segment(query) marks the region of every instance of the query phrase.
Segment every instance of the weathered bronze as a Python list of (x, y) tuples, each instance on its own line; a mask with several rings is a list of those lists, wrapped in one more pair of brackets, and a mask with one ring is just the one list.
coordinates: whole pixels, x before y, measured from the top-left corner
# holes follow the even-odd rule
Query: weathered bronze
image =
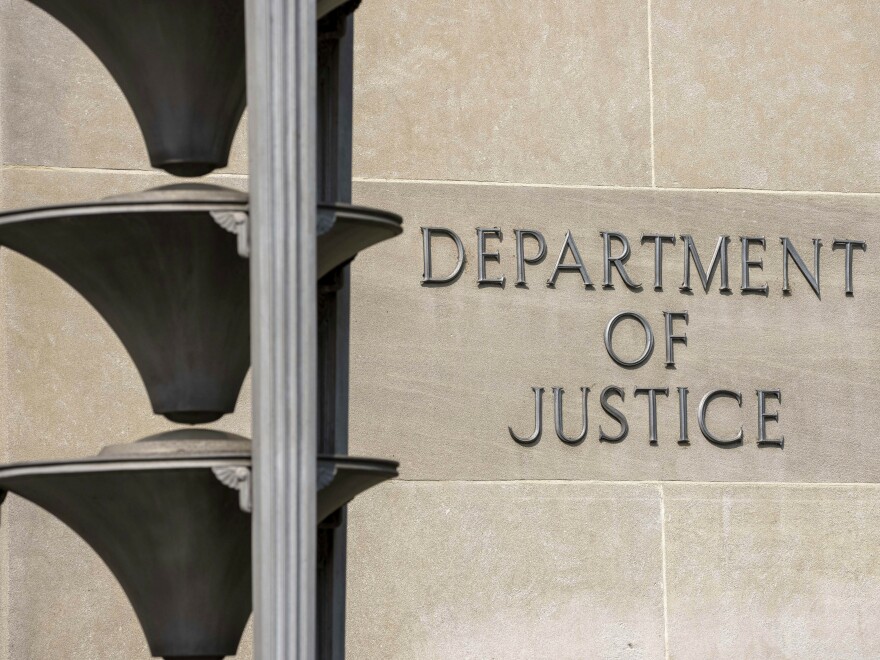
[(316, 9), (316, 17), (320, 20), (334, 11), (343, 16), (353, 13), (360, 4), (360, 0), (317, 0)]
[(318, 205), (317, 241), (318, 245), (317, 276), (322, 277), (338, 266), (343, 265), (351, 261), (361, 250), (398, 235), (402, 232), (400, 216), (386, 211), (340, 203)]
[[(233, 411), (240, 388), (250, 364), (249, 271), (246, 255), (248, 251), (248, 207), (246, 194), (219, 187), (198, 184), (158, 188), (141, 193), (110, 198), (101, 202), (34, 209), (0, 214), (0, 243), (32, 259), (61, 277), (91, 303), (118, 335), (140, 372), (155, 412), (179, 423), (207, 423)], [(359, 250), (401, 232), (400, 218), (390, 213), (345, 205), (319, 206), (318, 277), (353, 259)]]
[[(0, 500), (7, 490), (38, 505), (70, 527), (94, 549), (118, 579), (142, 624), (152, 655), (167, 658), (222, 658), (235, 653), (251, 611), (250, 441), (242, 436), (193, 428), (152, 436), (139, 442), (105, 448), (97, 457), (77, 460), (27, 463), (0, 467)], [(318, 459), (318, 522), (323, 521), (358, 494), (397, 474), (394, 461), (323, 456)]]
[(242, 0), (187, 0), (181, 3), (162, 0), (30, 0), (74, 32), (98, 57), (114, 78), (131, 106), (144, 136), (152, 165), (179, 176), (199, 176), (226, 165), (234, 135), (245, 106), (244, 4)]
[[(227, 165), (232, 142), (246, 104), (245, 73), (244, 0), (187, 0), (183, 3), (164, 0), (29, 0), (69, 28), (94, 52), (117, 82), (133, 111), (144, 136), (151, 164), (178, 176), (200, 176)], [(344, 14), (354, 11), (360, 0), (319, 0), (317, 19), (335, 11)]]

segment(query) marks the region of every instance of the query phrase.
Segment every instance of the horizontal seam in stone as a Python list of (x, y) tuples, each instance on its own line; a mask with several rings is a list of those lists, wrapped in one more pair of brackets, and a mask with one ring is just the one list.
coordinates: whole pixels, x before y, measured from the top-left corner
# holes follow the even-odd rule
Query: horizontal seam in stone
[(399, 477), (394, 481), (398, 483), (453, 484), (533, 484), (552, 485), (575, 484), (609, 485), (630, 486), (663, 486), (667, 485), (698, 486), (747, 486), (815, 488), (841, 488), (850, 487), (873, 488), (880, 487), (880, 482), (777, 482), (755, 481), (695, 481), (673, 480), (619, 480), (541, 479), (412, 479)]
[(354, 183), (430, 184), (437, 185), (487, 186), (508, 187), (541, 188), (572, 190), (610, 190), (656, 192), (750, 193), (773, 195), (823, 196), (872, 197), (880, 196), (880, 192), (856, 192), (809, 190), (792, 190), (745, 188), (729, 188), (715, 187), (709, 188), (629, 186), (582, 184), (536, 183), (441, 179), (420, 179), (353, 177)]
[[(866, 197), (879, 197), (880, 192), (861, 191), (785, 190), (780, 189), (734, 188), (712, 187), (708, 188), (601, 185), (593, 184), (527, 183), (519, 182), (441, 179), (418, 179), (353, 177), (352, 181), (356, 183), (432, 184), (437, 185), (489, 186), (506, 187), (541, 188), (572, 190), (606, 190), (660, 192), (749, 193), (775, 195)], [(10, 170), (43, 171), (51, 172), (60, 171), (108, 174), (126, 174), (164, 176), (165, 172), (157, 170), (81, 167), (62, 167), (39, 165), (2, 164), (0, 171)], [(214, 172), (207, 177), (247, 179), (249, 175), (242, 173)]]
[[(172, 176), (160, 170), (126, 169), (118, 168), (61, 167), (36, 165), (25, 165), (5, 164), (0, 167), (0, 171), (13, 170), (55, 172), (72, 172), (106, 174), (125, 174), (159, 176), (166, 176), (170, 178)], [(246, 174), (219, 172), (214, 172), (202, 178), (229, 178), (246, 179), (248, 175)], [(174, 178), (177, 180), (185, 181), (185, 179)]]

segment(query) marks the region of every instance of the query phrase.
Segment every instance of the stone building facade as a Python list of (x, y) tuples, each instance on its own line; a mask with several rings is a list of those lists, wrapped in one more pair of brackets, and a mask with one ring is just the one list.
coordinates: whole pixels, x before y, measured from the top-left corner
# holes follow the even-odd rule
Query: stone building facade
[[(350, 507), (348, 658), (868, 658), (880, 656), (880, 394), (880, 267), (875, 256), (880, 248), (880, 5), (852, 0), (662, 0), (408, 3), (366, 0), (356, 14), (354, 201), (397, 211), (405, 217), (404, 236), (365, 252), (353, 264), (350, 453), (399, 459), (401, 477), (357, 499)], [(2, 209), (92, 199), (169, 183), (149, 166), (137, 125), (117, 86), (91, 53), (64, 28), (24, 0), (0, 0), (0, 205)], [(35, 264), (0, 250), (0, 453), (4, 462), (87, 454), (170, 427), (151, 411), (133, 364), (102, 319), (70, 288)], [(11, 496), (0, 529), (0, 659), (117, 659), (149, 656), (135, 616), (109, 571), (77, 536), (37, 508)], [(460, 237), (466, 261), (457, 280), (424, 284), (424, 227), (444, 228), (431, 242), (434, 274), (451, 274), (458, 254), (448, 231)], [(247, 189), (244, 127), (228, 169), (208, 178), (212, 183)], [(638, 313), (653, 331), (655, 348), (643, 365), (621, 366), (636, 361), (646, 337), (633, 316), (623, 320), (606, 348), (603, 332), (620, 312)], [(246, 386), (236, 412), (217, 426), (249, 435), (249, 391)], [(543, 433), (534, 443), (516, 443), (534, 427), (535, 388), (542, 389)], [(581, 388), (589, 388), (586, 438), (570, 444), (581, 426)], [(564, 388), (561, 425), (554, 421), (554, 388)], [(681, 389), (686, 388), (687, 443), (682, 442)], [(623, 432), (609, 408), (625, 414), (629, 433)], [(650, 442), (652, 396), (655, 401), (656, 443)], [(518, 246), (526, 285), (517, 285)], [(664, 250), (657, 289), (657, 240)], [(669, 333), (664, 312), (689, 314), (673, 320)], [(238, 658), (251, 657), (247, 637)]]

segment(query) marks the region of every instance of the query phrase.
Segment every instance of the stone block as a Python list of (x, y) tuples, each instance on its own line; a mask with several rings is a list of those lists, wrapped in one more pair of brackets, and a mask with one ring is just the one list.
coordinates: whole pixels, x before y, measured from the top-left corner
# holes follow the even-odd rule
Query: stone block
[(880, 186), (880, 95), (872, 73), (880, 53), (880, 38), (875, 27), (880, 19), (880, 5), (848, 0), (820, 0), (765, 2), (746, 0), (695, 2), (688, 0), (655, 0), (652, 4), (652, 58), (656, 181), (659, 186), (702, 188), (751, 188), (788, 190), (877, 191)]
[(355, 17), (354, 174), (361, 177), (614, 185), (651, 185), (647, 1), (627, 0), (611, 3), (593, 0), (565, 3), (538, 1), (519, 11), (508, 4), (456, 2), (414, 4), (379, 0), (363, 4)]
[(880, 536), (880, 492), (876, 486), (788, 486), (729, 484), (665, 484), (664, 491), (669, 650), (669, 659), (758, 658), (867, 658), (880, 656), (879, 616), (876, 605), (880, 596), (880, 559), (876, 551)]
[(357, 498), (350, 507), (347, 633), (347, 657), (363, 659), (530, 658), (663, 658), (663, 613), (659, 487), (635, 484), (436, 483), (391, 482)]

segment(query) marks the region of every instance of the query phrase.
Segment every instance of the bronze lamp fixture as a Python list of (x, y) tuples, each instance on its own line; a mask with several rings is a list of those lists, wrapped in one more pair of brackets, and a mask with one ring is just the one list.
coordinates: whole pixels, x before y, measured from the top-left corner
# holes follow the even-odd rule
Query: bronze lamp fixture
[(70, 29), (93, 51), (117, 82), (133, 111), (143, 134), (152, 165), (179, 176), (199, 176), (226, 165), (234, 136), (245, 106), (244, 0), (187, 0), (183, 3), (164, 0), (81, 0), (30, 0)]
[[(106, 320), (129, 352), (147, 389), (154, 412), (182, 424), (209, 423), (232, 411), (250, 363), (249, 277), (247, 236), (248, 204), (247, 194), (216, 186), (185, 183), (112, 198), (99, 202), (24, 210), (0, 214), (0, 244), (39, 262), (77, 290)], [(401, 233), (401, 217), (385, 211), (337, 204), (318, 206), (318, 277), (351, 260), (361, 249)]]
[[(134, 113), (144, 138), (152, 165), (177, 176), (188, 177), (200, 176), (227, 165), (231, 146), (246, 103), (244, 0), (188, 0), (181, 2), (166, 0), (30, 0), (36, 5), (65, 25), (89, 47), (107, 69), (121, 89)], [(319, 19), (333, 11), (353, 11), (358, 2), (349, 0), (319, 0), (316, 11)]]
[[(0, 467), (0, 502), (7, 490), (29, 500), (65, 523), (91, 546), (115, 575), (130, 601), (144, 630), (152, 655), (168, 659), (183, 658), (219, 659), (235, 654), (251, 610), (250, 440), (237, 435), (191, 428), (152, 436), (134, 443), (106, 447), (98, 456), (87, 459), (25, 463)], [(393, 461), (323, 456), (318, 459), (318, 522), (322, 522), (359, 493), (398, 474)]]
[[(145, 386), (153, 411), (178, 424), (204, 424), (232, 412), (250, 364), (250, 220), (247, 194), (220, 186), (186, 183), (91, 202), (0, 212), (0, 244), (44, 266), (80, 293), (105, 320), (129, 353)], [(170, 660), (217, 660), (235, 654), (251, 610), (251, 452), (248, 438), (190, 427), (106, 448), (93, 458), (0, 465), (0, 503), (9, 491), (38, 505), (70, 527), (94, 549), (121, 584), (140, 621), (152, 654)], [(72, 30), (94, 52), (119, 85), (137, 119), (153, 166), (182, 177), (201, 176), (227, 164), (230, 148), (245, 105), (244, 0), (30, 0)], [(317, 30), (325, 36), (317, 56), (323, 77), (319, 86), (319, 199), (329, 200), (317, 205), (316, 287), (319, 293), (318, 363), (320, 447), (317, 468), (317, 518), (322, 547), (344, 558), (344, 505), (361, 492), (397, 475), (397, 462), (336, 455), (347, 452), (348, 264), (360, 251), (403, 232), (399, 215), (333, 200), (350, 200), (350, 102), (351, 16), (361, 0), (316, 0)], [(337, 613), (344, 604), (344, 562), (337, 558), (331, 570), (318, 568), (318, 628), (330, 603)], [(329, 635), (323, 635), (321, 655), (328, 655)]]

